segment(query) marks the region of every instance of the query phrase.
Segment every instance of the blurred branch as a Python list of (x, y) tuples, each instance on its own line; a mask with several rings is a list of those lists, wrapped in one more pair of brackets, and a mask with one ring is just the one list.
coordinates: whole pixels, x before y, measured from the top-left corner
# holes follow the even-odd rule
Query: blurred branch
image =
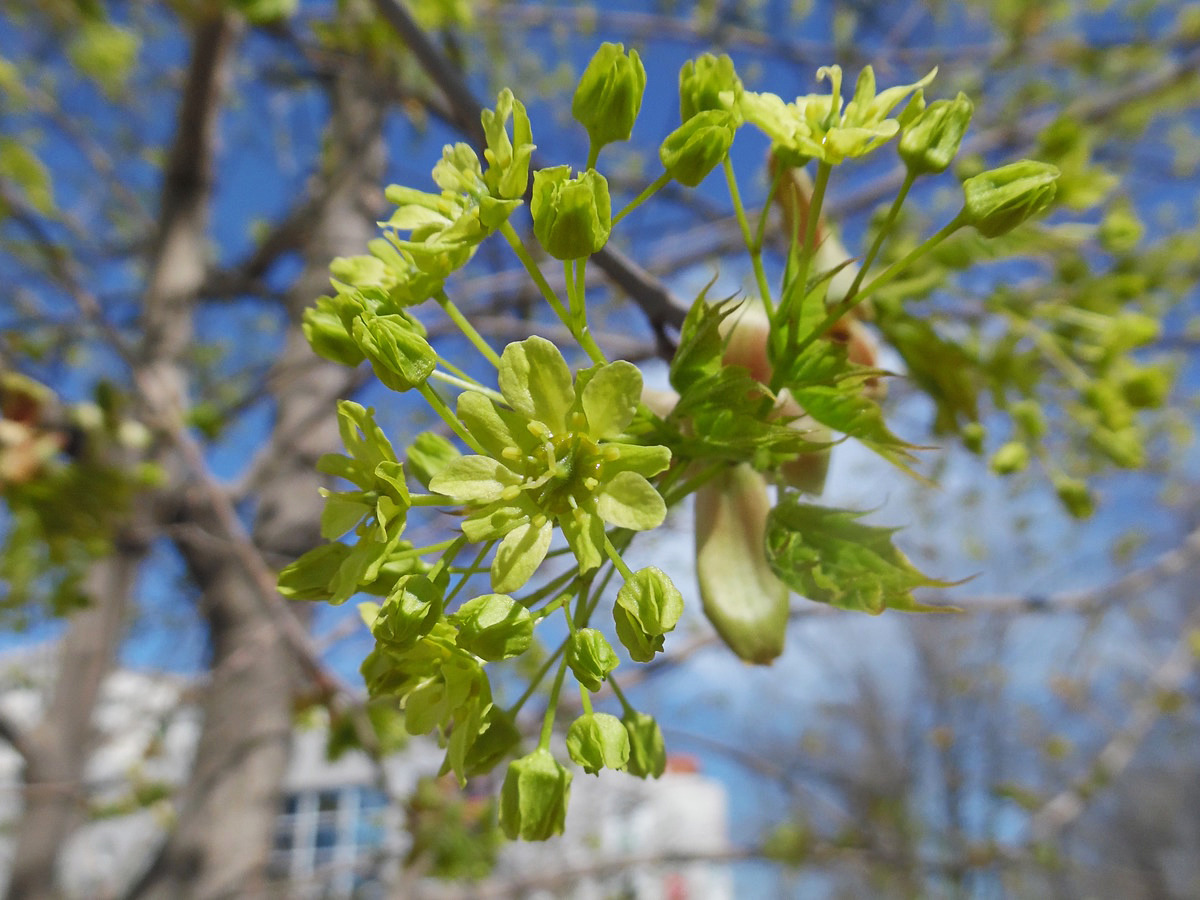
[(0, 709), (0, 740), (7, 742), (18, 755), (27, 763), (33, 757), (35, 750), (24, 731), (6, 712)]

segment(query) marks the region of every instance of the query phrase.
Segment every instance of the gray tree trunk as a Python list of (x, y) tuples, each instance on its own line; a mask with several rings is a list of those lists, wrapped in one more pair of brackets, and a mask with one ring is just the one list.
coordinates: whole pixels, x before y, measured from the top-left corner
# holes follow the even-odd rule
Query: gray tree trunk
[[(261, 589), (234, 555), (224, 551), (215, 527), (198, 510), (190, 519), (205, 526), (201, 540), (180, 539), (180, 547), (201, 590), (213, 647), (212, 674), (203, 699), (203, 725), (194, 770), (178, 804), (178, 823), (159, 857), (132, 892), (137, 898), (208, 898), (255, 896), (266, 890), (266, 870), (292, 733), (293, 688), (297, 680), (295, 658), (259, 594)], [(369, 80), (351, 65), (336, 79), (327, 142), (332, 151), (306, 249), (307, 266), (288, 300), (290, 319), (285, 348), (269, 383), (277, 412), (269, 444), (253, 485), (258, 501), (254, 538), (257, 549), (277, 566), (319, 543), (320, 497), (314, 463), (321, 454), (341, 449), (333, 407), (348, 385), (346, 369), (314, 357), (300, 329), (300, 315), (318, 294), (328, 290), (328, 264), (334, 255), (360, 252), (373, 232), (378, 210), (372, 208), (383, 175), (382, 104), (363, 91)]]
[(93, 740), (93, 713), (102, 685), (113, 664), (123, 634), (130, 594), (146, 549), (142, 543), (129, 542), (119, 546), (111, 558), (94, 563), (83, 586), (91, 604), (73, 615), (58, 650), (58, 664), (51, 700), (40, 723), (24, 737), (23, 807), (6, 897), (15, 900), (50, 900), (59, 896), (55, 877), (58, 852), (66, 838), (83, 822), (87, 798), (83, 777)]

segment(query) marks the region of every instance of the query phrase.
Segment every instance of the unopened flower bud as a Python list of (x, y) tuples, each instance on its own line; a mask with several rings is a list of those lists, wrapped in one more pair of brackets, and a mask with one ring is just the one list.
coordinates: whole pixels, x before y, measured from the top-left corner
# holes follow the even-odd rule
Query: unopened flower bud
[(622, 718), (622, 723), (629, 737), (630, 753), (625, 767), (628, 773), (641, 778), (659, 778), (665, 770), (666, 760), (665, 746), (661, 730), (655, 720), (650, 716), (642, 713), (628, 712)]
[(727, 55), (715, 56), (711, 54), (704, 54), (696, 59), (685, 62), (679, 74), (679, 84), (681, 119), (686, 122), (698, 113), (713, 110), (735, 110), (743, 89), (742, 83), (736, 73), (731, 59)]
[(606, 178), (592, 169), (572, 179), (569, 166), (559, 166), (540, 170), (535, 173), (531, 207), (535, 236), (547, 253), (559, 260), (576, 259), (589, 256), (605, 246), (611, 229), (611, 202)]
[(1077, 479), (1061, 475), (1055, 477), (1053, 482), (1058, 497), (1060, 501), (1071, 516), (1078, 519), (1084, 519), (1090, 517), (1094, 510), (1094, 500), (1085, 482)]
[(1030, 456), (1028, 446), (1018, 441), (1010, 441), (999, 448), (993, 455), (990, 461), (991, 470), (999, 475), (1010, 475), (1023, 471), (1028, 465)]
[(576, 678), (584, 687), (591, 691), (599, 690), (605, 677), (618, 665), (618, 658), (602, 632), (591, 628), (583, 628), (577, 630), (569, 639), (567, 651), (567, 662)]
[(422, 636), (430, 631), (440, 616), (443, 606), (441, 593), (429, 579), (422, 575), (403, 576), (381, 607), (371, 625), (371, 632), (378, 642), (394, 649), (402, 649), (412, 645)]
[(954, 100), (938, 100), (926, 107), (903, 132), (898, 145), (899, 154), (910, 172), (915, 175), (938, 174), (945, 171), (957, 153), (972, 116), (973, 105), (967, 96), (960, 92)]
[(496, 661), (521, 655), (531, 644), (533, 632), (533, 620), (528, 610), (509, 596), (502, 594), (487, 594), (465, 602), (450, 619), (459, 627), (457, 642), (460, 647), (487, 661)]
[(1022, 160), (972, 177), (963, 182), (964, 195), (963, 220), (985, 237), (996, 237), (1006, 233), (1046, 208), (1054, 198), (1059, 170), (1052, 165), (1028, 160)]
[(549, 750), (539, 749), (510, 763), (501, 791), (499, 820), (503, 831), (509, 839), (544, 840), (563, 832), (572, 774), (554, 759)]
[(695, 187), (718, 165), (726, 158), (734, 137), (735, 125), (733, 115), (723, 110), (705, 110), (688, 119), (665, 139), (658, 153), (666, 171), (678, 182), (689, 187)]
[(579, 765), (589, 774), (598, 774), (600, 769), (623, 769), (630, 757), (630, 740), (624, 725), (616, 716), (604, 713), (583, 714), (573, 722), (567, 734), (566, 743), (571, 759)]
[(590, 61), (579, 82), (572, 103), (572, 114), (587, 130), (594, 153), (605, 144), (621, 140), (628, 140), (640, 109), (646, 82), (645, 69), (636, 50), (631, 50), (626, 55), (623, 44), (604, 42)]

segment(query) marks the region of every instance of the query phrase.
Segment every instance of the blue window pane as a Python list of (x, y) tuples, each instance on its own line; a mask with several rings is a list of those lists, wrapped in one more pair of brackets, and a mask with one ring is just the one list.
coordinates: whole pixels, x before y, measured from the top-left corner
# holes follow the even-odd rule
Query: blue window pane
[(318, 795), (318, 808), (319, 812), (334, 812), (338, 807), (338, 791), (321, 791)]
[(319, 850), (325, 848), (334, 848), (338, 843), (338, 836), (336, 826), (332, 824), (319, 824), (316, 833), (316, 846)]

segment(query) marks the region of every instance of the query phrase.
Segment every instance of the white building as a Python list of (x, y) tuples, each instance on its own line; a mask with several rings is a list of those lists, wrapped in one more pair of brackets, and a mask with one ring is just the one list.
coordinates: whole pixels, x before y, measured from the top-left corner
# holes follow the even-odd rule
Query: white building
[[(576, 771), (565, 836), (541, 844), (505, 843), (498, 849), (494, 871), (483, 881), (468, 885), (425, 878), (401, 865), (413, 844), (399, 800), (410, 796), (421, 778), (436, 774), (443, 754), (428, 741), (416, 740), (379, 770), (362, 754), (348, 753), (332, 763), (326, 758), (324, 729), (297, 729), (270, 865), (284, 898), (464, 897), (605, 898), (617, 896), (645, 900), (726, 900), (734, 895), (731, 871), (721, 862), (694, 861), (707, 854), (719, 855), (728, 848), (726, 794), (721, 783), (699, 774), (686, 760), (676, 760), (661, 780), (645, 781), (614, 772), (595, 777)], [(61, 881), (66, 897), (93, 900), (117, 896), (144, 865), (172, 819), (170, 789), (185, 780), (201, 726), (185, 678), (121, 670), (109, 678), (96, 714), (101, 741), (85, 776), (97, 816), (71, 839), (61, 856)], [(53, 647), (0, 656), (0, 708), (20, 724), (31, 724), (37, 720), (53, 664)], [(20, 758), (0, 742), (0, 886), (6, 878), (20, 810)], [(495, 787), (481, 784), (475, 803), (482, 808)]]

